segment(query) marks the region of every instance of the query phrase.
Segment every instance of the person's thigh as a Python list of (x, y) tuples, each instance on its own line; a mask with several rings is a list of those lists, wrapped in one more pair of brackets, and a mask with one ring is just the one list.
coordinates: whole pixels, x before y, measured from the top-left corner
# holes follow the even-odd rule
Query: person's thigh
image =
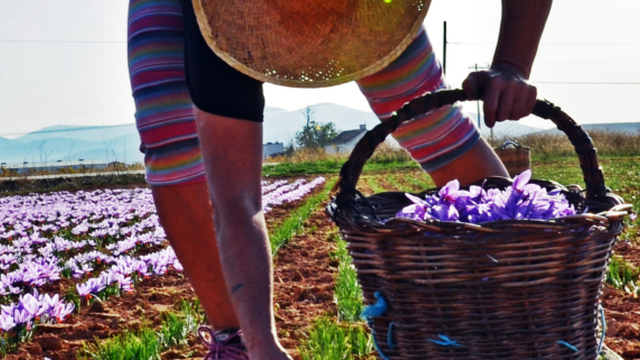
[(191, 0), (181, 0), (183, 8), (183, 14), (185, 33), (185, 49), (186, 77), (192, 99), (195, 106), (204, 112), (229, 118), (247, 120), (257, 122), (263, 122), (264, 99), (261, 82), (250, 77), (236, 70), (221, 59), (210, 49), (200, 31), (193, 8)]
[(140, 149), (145, 155), (146, 180), (153, 186), (177, 185), (205, 181), (204, 170), (195, 123), (192, 104), (186, 82), (184, 68), (184, 36), (181, 3), (177, 0), (131, 0), (129, 6), (128, 29), (128, 55), (131, 84), (136, 107), (136, 123), (141, 141)]

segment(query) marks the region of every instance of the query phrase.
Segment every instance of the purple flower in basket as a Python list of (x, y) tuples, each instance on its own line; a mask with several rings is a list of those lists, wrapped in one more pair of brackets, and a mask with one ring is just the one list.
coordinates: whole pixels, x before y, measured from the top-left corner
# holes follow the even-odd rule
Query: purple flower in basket
[(405, 207), (396, 215), (397, 217), (413, 219), (414, 220), (425, 220), (427, 210), (434, 204), (431, 204), (425, 200), (419, 198), (419, 197), (409, 194), (405, 194), (407, 198), (413, 202), (413, 204)]
[(470, 186), (469, 190), (461, 190), (458, 180), (451, 181), (436, 194), (428, 196), (424, 200), (410, 194), (406, 195), (413, 203), (400, 211), (396, 216), (418, 220), (456, 221), (476, 223), (510, 219), (521, 220), (541, 219), (546, 220), (575, 214), (575, 210), (559, 189), (555, 189), (550, 192), (538, 185), (529, 183), (531, 176), (531, 171), (527, 170), (514, 178), (512, 185), (503, 190), (497, 189), (484, 189), (479, 186)]

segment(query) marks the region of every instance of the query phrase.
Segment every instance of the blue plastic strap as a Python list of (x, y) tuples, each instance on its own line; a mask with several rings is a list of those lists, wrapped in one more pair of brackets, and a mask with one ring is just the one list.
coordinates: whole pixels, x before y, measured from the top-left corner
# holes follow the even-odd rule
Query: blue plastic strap
[(426, 339), (429, 341), (439, 345), (446, 346), (464, 347), (464, 345), (457, 343), (457, 340), (451, 340), (447, 335), (439, 334), (438, 336), (441, 340), (430, 339)]
[(556, 342), (558, 343), (565, 346), (572, 350), (572, 351), (577, 352), (578, 352), (578, 348), (564, 341), (560, 340)]
[(394, 342), (393, 341), (393, 335), (392, 333), (395, 322), (391, 322), (389, 325), (387, 336), (387, 344), (389, 348), (389, 349), (394, 350), (395, 346)]
[[(387, 303), (386, 301), (380, 292), (375, 292), (373, 296), (377, 299), (376, 304), (365, 307), (361, 314), (361, 318), (366, 321), (371, 329), (372, 338), (375, 349), (383, 360), (391, 360), (384, 355), (378, 344), (376, 340), (375, 333), (373, 327), (373, 323), (372, 319), (379, 316), (383, 315), (387, 309)], [(387, 342), (390, 349), (394, 348), (391, 336), (392, 329), (393, 323), (391, 323), (389, 327), (389, 331), (387, 335)]]
[(372, 328), (372, 337), (374, 346), (376, 350), (379, 354), (382, 359), (385, 360), (390, 360), (389, 358), (385, 356), (381, 349), (379, 347), (375, 338), (375, 332)]
[(387, 303), (386, 301), (380, 292), (375, 292), (374, 295), (377, 301), (376, 304), (365, 307), (360, 316), (364, 320), (366, 320), (383, 315), (387, 309)]
[(602, 331), (599, 343), (598, 345), (597, 354), (600, 354), (602, 351), (606, 334), (607, 327), (606, 324), (604, 309), (601, 304), (599, 304), (599, 308), (600, 312), (601, 320)]

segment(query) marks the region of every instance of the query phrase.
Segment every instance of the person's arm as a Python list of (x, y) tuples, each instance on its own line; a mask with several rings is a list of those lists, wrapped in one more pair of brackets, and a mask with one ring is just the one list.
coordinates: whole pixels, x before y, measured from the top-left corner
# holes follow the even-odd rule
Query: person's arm
[(502, 18), (497, 46), (490, 70), (473, 73), (463, 82), (463, 88), (470, 98), (482, 87), (484, 91), (483, 95), (485, 123), (492, 128), (496, 121), (510, 120), (517, 120), (531, 113), (537, 96), (536, 88), (527, 82), (530, 74), (539, 43), (551, 6), (552, 0), (536, 0), (532, 1), (514, 0), (502, 0)]
[(251, 360), (286, 360), (290, 358), (278, 343), (274, 318), (272, 294), (273, 286), (271, 252), (262, 207), (261, 183), (262, 165), (262, 123), (253, 122), (214, 115), (196, 109), (195, 114), (200, 142), (214, 213), (215, 228), (224, 275)]

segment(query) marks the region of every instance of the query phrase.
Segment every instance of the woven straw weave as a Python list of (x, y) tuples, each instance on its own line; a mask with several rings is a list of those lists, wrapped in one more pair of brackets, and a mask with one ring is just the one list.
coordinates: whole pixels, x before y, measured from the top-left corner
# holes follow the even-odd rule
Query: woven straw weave
[(507, 169), (510, 176), (513, 177), (530, 168), (530, 155), (531, 151), (529, 147), (523, 146), (516, 141), (511, 139), (506, 141), (500, 146), (494, 149), (494, 150)]
[(216, 54), (236, 69), (258, 80), (283, 85), (301, 87), (317, 87), (341, 84), (373, 73), (383, 68), (397, 58), (413, 39), (421, 26), (431, 0), (359, 0), (355, 1), (325, 0), (294, 1), (288, 0), (255, 0), (237, 1), (215, 0), (192, 0), (200, 28), (208, 44)]

